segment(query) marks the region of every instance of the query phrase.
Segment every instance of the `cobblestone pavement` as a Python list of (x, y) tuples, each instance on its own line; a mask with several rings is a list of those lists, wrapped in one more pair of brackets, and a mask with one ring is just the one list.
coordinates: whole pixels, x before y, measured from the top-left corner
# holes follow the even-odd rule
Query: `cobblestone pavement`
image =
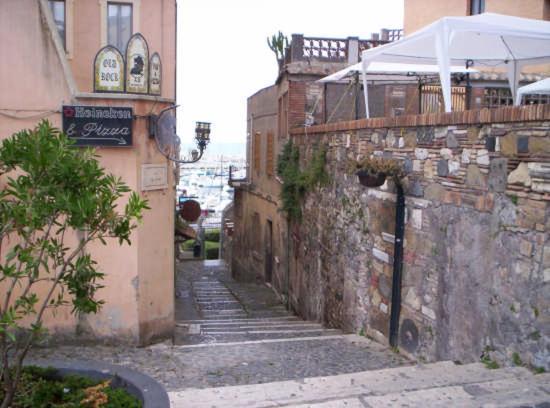
[(53, 358), (88, 360), (99, 360), (134, 368), (158, 380), (170, 391), (231, 385), (253, 384), (362, 371), (409, 364), (407, 360), (383, 346), (356, 335), (347, 335), (335, 330), (327, 330), (317, 323), (303, 321), (287, 312), (277, 299), (272, 290), (264, 285), (237, 284), (228, 277), (224, 266), (216, 262), (201, 262), (191, 261), (179, 265), (176, 281), (176, 312), (177, 326), (174, 341), (142, 348), (97, 346), (93, 347), (67, 346), (50, 349), (35, 349), (30, 357), (37, 360)]
[(173, 341), (142, 348), (68, 346), (33, 350), (29, 359), (38, 360), (59, 359), (98, 360), (133, 368), (151, 376), (165, 386), (173, 408), (226, 407), (357, 407), (521, 407), (550, 408), (550, 374), (534, 375), (521, 366), (489, 371), (480, 363), (459, 365), (449, 362), (421, 365), (415, 365), (386, 347), (360, 336), (325, 329), (317, 323), (304, 321), (288, 313), (279, 302), (271, 289), (263, 285), (239, 284), (229, 278), (223, 265), (216, 262), (187, 262), (179, 265), (176, 283), (176, 331)]

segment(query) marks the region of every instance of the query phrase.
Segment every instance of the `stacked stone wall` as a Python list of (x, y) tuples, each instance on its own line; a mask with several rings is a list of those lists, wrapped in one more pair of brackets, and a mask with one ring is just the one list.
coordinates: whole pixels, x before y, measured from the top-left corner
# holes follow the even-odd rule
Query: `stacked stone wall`
[(419, 359), (477, 361), (484, 352), (502, 362), (510, 362), (518, 356), (527, 364), (549, 369), (550, 323), (550, 111), (547, 106), (507, 109), (354, 121), (293, 130), (293, 139), (300, 147), (302, 160), (306, 162), (319, 144), (328, 146), (327, 167), (332, 179), (330, 185), (308, 195), (304, 205), (303, 220), (293, 226), (291, 285), (291, 304), (302, 315), (324, 321), (327, 325), (370, 336), (387, 343), (390, 319), (396, 196), (391, 182), (379, 188), (364, 188), (348, 169), (349, 162), (370, 154), (402, 160), (407, 176), (405, 180), (406, 214), (399, 348)]

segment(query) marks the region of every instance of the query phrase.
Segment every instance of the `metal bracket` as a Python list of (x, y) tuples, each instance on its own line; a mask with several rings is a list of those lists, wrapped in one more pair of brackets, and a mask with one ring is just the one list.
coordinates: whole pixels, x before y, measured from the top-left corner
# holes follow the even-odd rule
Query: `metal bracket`
[(157, 125), (158, 115), (150, 114), (152, 115), (148, 115), (148, 126), (149, 138), (153, 140), (156, 136), (157, 132)]

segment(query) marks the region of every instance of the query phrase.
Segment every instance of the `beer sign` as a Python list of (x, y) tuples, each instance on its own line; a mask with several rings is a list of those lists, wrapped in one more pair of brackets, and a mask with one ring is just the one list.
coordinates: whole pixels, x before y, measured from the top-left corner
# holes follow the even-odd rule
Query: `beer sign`
[(131, 93), (146, 94), (148, 93), (149, 71), (149, 53), (148, 46), (142, 34), (136, 33), (130, 39), (127, 45), (126, 52), (126, 92)]
[(75, 141), (76, 146), (102, 146), (125, 147), (132, 146), (132, 129), (133, 117), (132, 108), (126, 107), (75, 106), (73, 105), (66, 105), (62, 107), (62, 114), (63, 132), (71, 139)]
[(106, 46), (99, 51), (96, 56), (94, 62), (94, 92), (124, 92), (124, 60), (122, 55), (118, 49), (112, 46)]
[(161, 93), (162, 66), (160, 56), (156, 51), (151, 57), (150, 68), (149, 90), (150, 94), (155, 95), (160, 95)]

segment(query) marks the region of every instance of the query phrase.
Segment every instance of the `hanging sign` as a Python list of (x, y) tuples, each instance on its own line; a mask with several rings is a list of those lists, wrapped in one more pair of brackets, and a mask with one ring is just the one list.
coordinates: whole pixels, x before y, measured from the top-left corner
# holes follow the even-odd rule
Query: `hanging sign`
[(132, 118), (133, 120), (132, 108), (126, 107), (73, 106), (71, 106), (63, 106), (62, 113), (63, 131), (69, 138), (75, 140), (77, 146), (107, 146), (126, 147), (132, 145)]
[(195, 222), (200, 217), (201, 213), (201, 209), (200, 204), (196, 201), (191, 199), (187, 199), (184, 203), (180, 205), (180, 214), (184, 220), (191, 222)]
[(94, 62), (94, 92), (124, 92), (124, 60), (122, 55), (118, 49), (112, 46), (106, 46), (97, 53)]
[(148, 93), (149, 71), (149, 55), (148, 46), (142, 34), (136, 33), (130, 39), (127, 45), (126, 52), (126, 92), (133, 93), (146, 94)]
[(155, 95), (160, 95), (161, 93), (162, 66), (160, 56), (156, 51), (151, 57), (150, 66), (149, 89), (149, 93)]

